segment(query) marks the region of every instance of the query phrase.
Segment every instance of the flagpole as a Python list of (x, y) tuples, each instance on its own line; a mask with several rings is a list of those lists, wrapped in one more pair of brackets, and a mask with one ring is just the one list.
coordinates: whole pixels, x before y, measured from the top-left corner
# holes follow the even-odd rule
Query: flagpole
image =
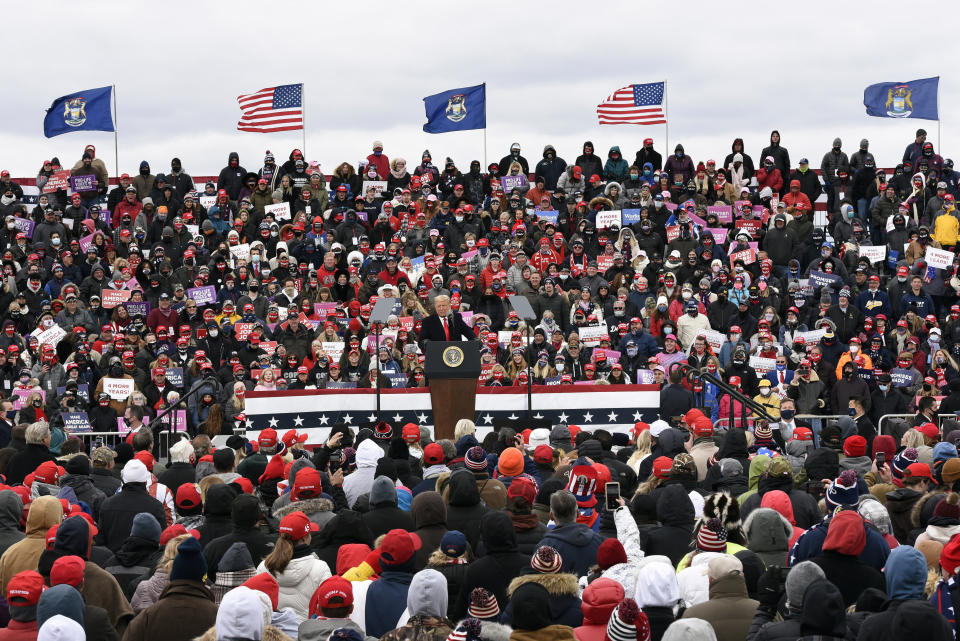
[(484, 81), (483, 85), (484, 105), (484, 127), (483, 131), (484, 149), (484, 156), (483, 154), (484, 162), (483, 166), (484, 170), (488, 165), (487, 156), (487, 135), (486, 116), (487, 118), (486, 109), (486, 84)]
[(302, 123), (302, 150), (305, 162), (307, 158), (306, 149), (306, 118), (305, 83), (301, 83), (301, 101)]
[(668, 110), (667, 87), (667, 78), (664, 81), (664, 103), (665, 125), (665, 142), (664, 153), (666, 157), (670, 152), (669, 143), (669, 121)]
[(943, 154), (941, 134), (940, 102), (939, 81), (938, 79), (937, 90), (937, 108), (938, 120), (937, 118), (938, 126), (938, 138), (937, 147), (942, 157), (942, 153)]
[[(115, 175), (118, 179), (120, 175), (119, 169), (118, 154), (118, 142), (117, 111), (116, 90), (115, 85), (112, 85), (113, 106), (114, 114), (114, 127), (115, 149)], [(108, 186), (107, 185), (109, 191), (109, 184)]]

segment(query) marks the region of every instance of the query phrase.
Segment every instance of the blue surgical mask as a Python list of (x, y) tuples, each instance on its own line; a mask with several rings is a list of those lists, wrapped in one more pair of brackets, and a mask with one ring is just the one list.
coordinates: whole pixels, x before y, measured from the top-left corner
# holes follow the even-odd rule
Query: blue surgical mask
[(786, 365), (784, 364), (777, 364), (776, 367), (777, 371), (781, 371), (781, 372), (786, 370)]
[(878, 385), (878, 389), (882, 392), (884, 392), (884, 393), (888, 391), (890, 386), (888, 385)]
[(855, 416), (857, 412), (855, 408), (848, 408), (848, 415), (852, 417), (853, 416)]

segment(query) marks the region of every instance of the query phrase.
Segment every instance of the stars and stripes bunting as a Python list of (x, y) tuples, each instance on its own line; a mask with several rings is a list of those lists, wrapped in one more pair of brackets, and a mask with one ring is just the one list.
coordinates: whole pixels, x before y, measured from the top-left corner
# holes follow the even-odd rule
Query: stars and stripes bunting
[[(351, 390), (312, 390), (247, 392), (245, 412), (249, 438), (255, 438), (261, 429), (271, 428), (281, 431), (295, 429), (308, 434), (308, 444), (324, 442), (331, 427), (339, 421), (354, 427), (377, 421), (375, 390), (355, 389)], [(549, 420), (553, 424), (575, 424), (588, 429), (604, 429), (627, 432), (638, 421), (654, 421), (659, 415), (659, 392), (654, 385), (625, 385), (621, 386), (535, 386), (532, 398), (532, 418)], [(527, 397), (525, 388), (478, 388), (474, 421), (481, 433), (491, 430), (496, 420), (514, 420), (526, 418)], [(432, 428), (433, 420), (429, 390), (421, 389), (381, 390), (381, 418), (398, 428), (409, 422)]]

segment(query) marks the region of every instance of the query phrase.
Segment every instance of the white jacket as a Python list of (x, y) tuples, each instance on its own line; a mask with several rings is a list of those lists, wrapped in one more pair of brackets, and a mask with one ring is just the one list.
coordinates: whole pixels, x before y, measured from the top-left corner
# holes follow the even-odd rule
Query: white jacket
[[(278, 611), (287, 608), (292, 608), (302, 621), (309, 618), (309, 603), (313, 594), (320, 583), (331, 576), (331, 572), (327, 564), (312, 553), (307, 556), (292, 559), (282, 573), (275, 577), (279, 586)], [(262, 561), (257, 568), (257, 573), (269, 572)]]
[(617, 533), (617, 538), (623, 546), (627, 557), (627, 562), (614, 565), (603, 571), (602, 577), (614, 580), (623, 586), (625, 595), (635, 595), (637, 576), (639, 569), (637, 565), (645, 556), (640, 544), (638, 527), (628, 507), (623, 505), (614, 511), (614, 517)]
[(384, 456), (384, 450), (371, 439), (366, 439), (357, 447), (356, 458), (357, 469), (344, 478), (343, 487), (348, 506), (352, 507), (358, 498), (371, 490), (378, 460)]

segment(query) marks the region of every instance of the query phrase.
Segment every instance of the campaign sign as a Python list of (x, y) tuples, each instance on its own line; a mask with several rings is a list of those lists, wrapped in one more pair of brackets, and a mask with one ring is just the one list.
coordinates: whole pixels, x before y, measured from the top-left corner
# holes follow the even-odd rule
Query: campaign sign
[(869, 259), (871, 263), (876, 263), (884, 261), (887, 249), (885, 245), (877, 246), (867, 246), (861, 245), (859, 249), (859, 254), (861, 257), (865, 257)]
[(607, 335), (607, 329), (604, 327), (583, 327), (579, 329), (579, 334), (580, 342), (587, 346), (595, 346), (599, 344), (601, 337)]
[(166, 380), (169, 384), (175, 387), (182, 388), (184, 384), (183, 369), (181, 368), (175, 368), (169, 367), (165, 369)]
[(276, 350), (278, 346), (278, 341), (261, 341), (260, 348), (270, 356), (272, 357)]
[(749, 366), (760, 372), (765, 372), (774, 370), (776, 366), (776, 358), (768, 358), (756, 356), (751, 356), (749, 360)]
[(387, 180), (379, 180), (375, 181), (371, 180), (364, 180), (362, 188), (363, 190), (363, 194), (366, 194), (368, 189), (372, 187), (375, 191), (375, 196), (380, 197), (387, 189)]
[(395, 389), (399, 389), (406, 388), (407, 382), (407, 375), (402, 373), (385, 373), (384, 374), (386, 378), (390, 381), (391, 387)]
[(953, 252), (943, 250), (931, 247), (927, 247), (925, 258), (928, 267), (933, 267), (939, 269), (944, 269), (951, 265), (955, 256)]
[[(405, 329), (409, 332), (413, 330), (414, 320), (413, 316), (402, 316), (398, 318), (401, 327)], [(472, 319), (472, 312), (461, 312), (461, 315), (466, 323), (467, 321), (466, 315), (469, 313)]]
[(612, 210), (610, 211), (598, 211), (596, 217), (596, 228), (597, 230), (609, 228), (615, 225), (620, 227), (621, 223), (621, 210)]
[(525, 177), (521, 175), (516, 176), (503, 176), (500, 180), (504, 193), (508, 194), (515, 188), (520, 188), (522, 189), (525, 183)]
[(102, 306), (106, 309), (112, 309), (129, 300), (132, 294), (133, 293), (129, 290), (104, 289), (101, 293), (101, 298)]
[(28, 238), (32, 238), (32, 236), (35, 224), (32, 220), (16, 217), (14, 217), (13, 221), (17, 231), (25, 233)]
[(810, 283), (816, 287), (839, 287), (842, 283), (840, 277), (834, 274), (829, 274), (815, 270), (811, 270), (809, 276)]
[(25, 405), (27, 398), (35, 391), (39, 393), (43, 399), (45, 396), (45, 391), (41, 389), (16, 389), (11, 391), (11, 399), (13, 402), (13, 410), (21, 410)]
[(150, 310), (150, 306), (149, 302), (141, 301), (143, 302), (131, 302), (129, 301), (122, 304), (127, 310), (130, 316), (141, 316), (145, 317), (149, 315)]
[(618, 363), (621, 356), (621, 352), (614, 350), (599, 348), (593, 349), (593, 357), (595, 362), (599, 354), (605, 355), (607, 360), (609, 364)]
[(75, 192), (85, 192), (94, 191), (96, 188), (96, 176), (91, 174), (86, 175), (80, 175), (70, 176), (69, 181), (71, 190)]
[(135, 384), (134, 379), (123, 379), (106, 377), (102, 379), (103, 383), (103, 392), (107, 393), (111, 399), (123, 401), (127, 399), (134, 390)]
[(216, 302), (216, 291), (214, 286), (210, 285), (210, 286), (191, 288), (187, 290), (187, 296), (196, 302), (198, 306), (202, 306)]
[(733, 220), (733, 214), (732, 207), (728, 205), (713, 205), (707, 207), (707, 213), (716, 215), (718, 221), (725, 224), (730, 224)]
[(745, 266), (751, 264), (756, 260), (755, 250), (752, 247), (747, 249), (738, 251), (730, 254), (729, 258), (732, 266), (737, 260), (742, 260)]
[(49, 344), (55, 346), (66, 336), (66, 331), (62, 329), (59, 325), (55, 324), (40, 333), (37, 337), (39, 344)]
[(755, 219), (738, 219), (735, 224), (736, 229), (742, 229), (750, 233), (751, 237), (757, 237), (762, 226), (762, 221)]
[(234, 326), (235, 334), (238, 341), (246, 341), (249, 335), (252, 331), (256, 325), (255, 323), (236, 323)]
[(315, 314), (325, 319), (332, 313), (335, 313), (338, 304), (334, 302), (319, 302), (314, 304), (314, 308)]
[(87, 249), (93, 242), (95, 234), (92, 233), (79, 239), (80, 250), (84, 253), (86, 253)]
[(597, 257), (597, 263), (598, 269), (600, 273), (605, 273), (609, 268), (613, 266), (614, 260), (614, 256), (601, 255)]
[(185, 409), (179, 409), (171, 412), (162, 417), (155, 423), (161, 431), (187, 432), (187, 418)]
[(895, 368), (890, 371), (892, 386), (899, 387), (909, 387), (913, 382), (913, 370)]
[(542, 220), (556, 224), (558, 219), (559, 212), (555, 210), (541, 210), (536, 212), (538, 219)]
[(272, 214), (276, 220), (290, 220), (291, 216), (290, 204), (286, 202), (278, 203), (264, 206), (265, 214)]
[(64, 429), (68, 434), (83, 433), (93, 431), (86, 412), (67, 412), (61, 414)]
[(250, 247), (249, 243), (242, 243), (244, 244), (232, 245), (230, 247), (230, 251), (232, 256), (236, 259), (249, 260), (250, 256)]
[(550, 386), (559, 386), (563, 377), (557, 376), (553, 377), (545, 378), (543, 384)]
[(666, 227), (666, 238), (668, 243), (669, 243), (678, 238), (680, 233), (680, 225), (673, 225)]
[(345, 343), (337, 341), (333, 342), (326, 342), (322, 342), (322, 349), (332, 361), (339, 361), (343, 354), (345, 347)]
[(343, 382), (335, 381), (328, 381), (326, 387), (328, 389), (353, 389), (357, 388), (357, 383), (348, 381)]
[(641, 209), (625, 209), (621, 211), (621, 223), (625, 226), (641, 222)]
[(717, 245), (723, 245), (726, 241), (728, 230), (725, 228), (707, 228), (704, 230), (712, 234), (714, 241)]
[(53, 172), (44, 185), (41, 193), (47, 194), (67, 189), (71, 185), (70, 180), (70, 170), (60, 170), (62, 171)]
[[(78, 397), (82, 399), (86, 402), (89, 402), (89, 388), (87, 384), (78, 384), (76, 389)], [(62, 386), (57, 388), (57, 393), (58, 397), (63, 396), (66, 391), (66, 387)]]
[(698, 331), (697, 336), (703, 336), (714, 351), (718, 352), (726, 341), (726, 337), (721, 332), (708, 329), (702, 329)]
[(654, 384), (655, 382), (654, 374), (653, 370), (645, 369), (641, 369), (637, 371), (637, 384)]

